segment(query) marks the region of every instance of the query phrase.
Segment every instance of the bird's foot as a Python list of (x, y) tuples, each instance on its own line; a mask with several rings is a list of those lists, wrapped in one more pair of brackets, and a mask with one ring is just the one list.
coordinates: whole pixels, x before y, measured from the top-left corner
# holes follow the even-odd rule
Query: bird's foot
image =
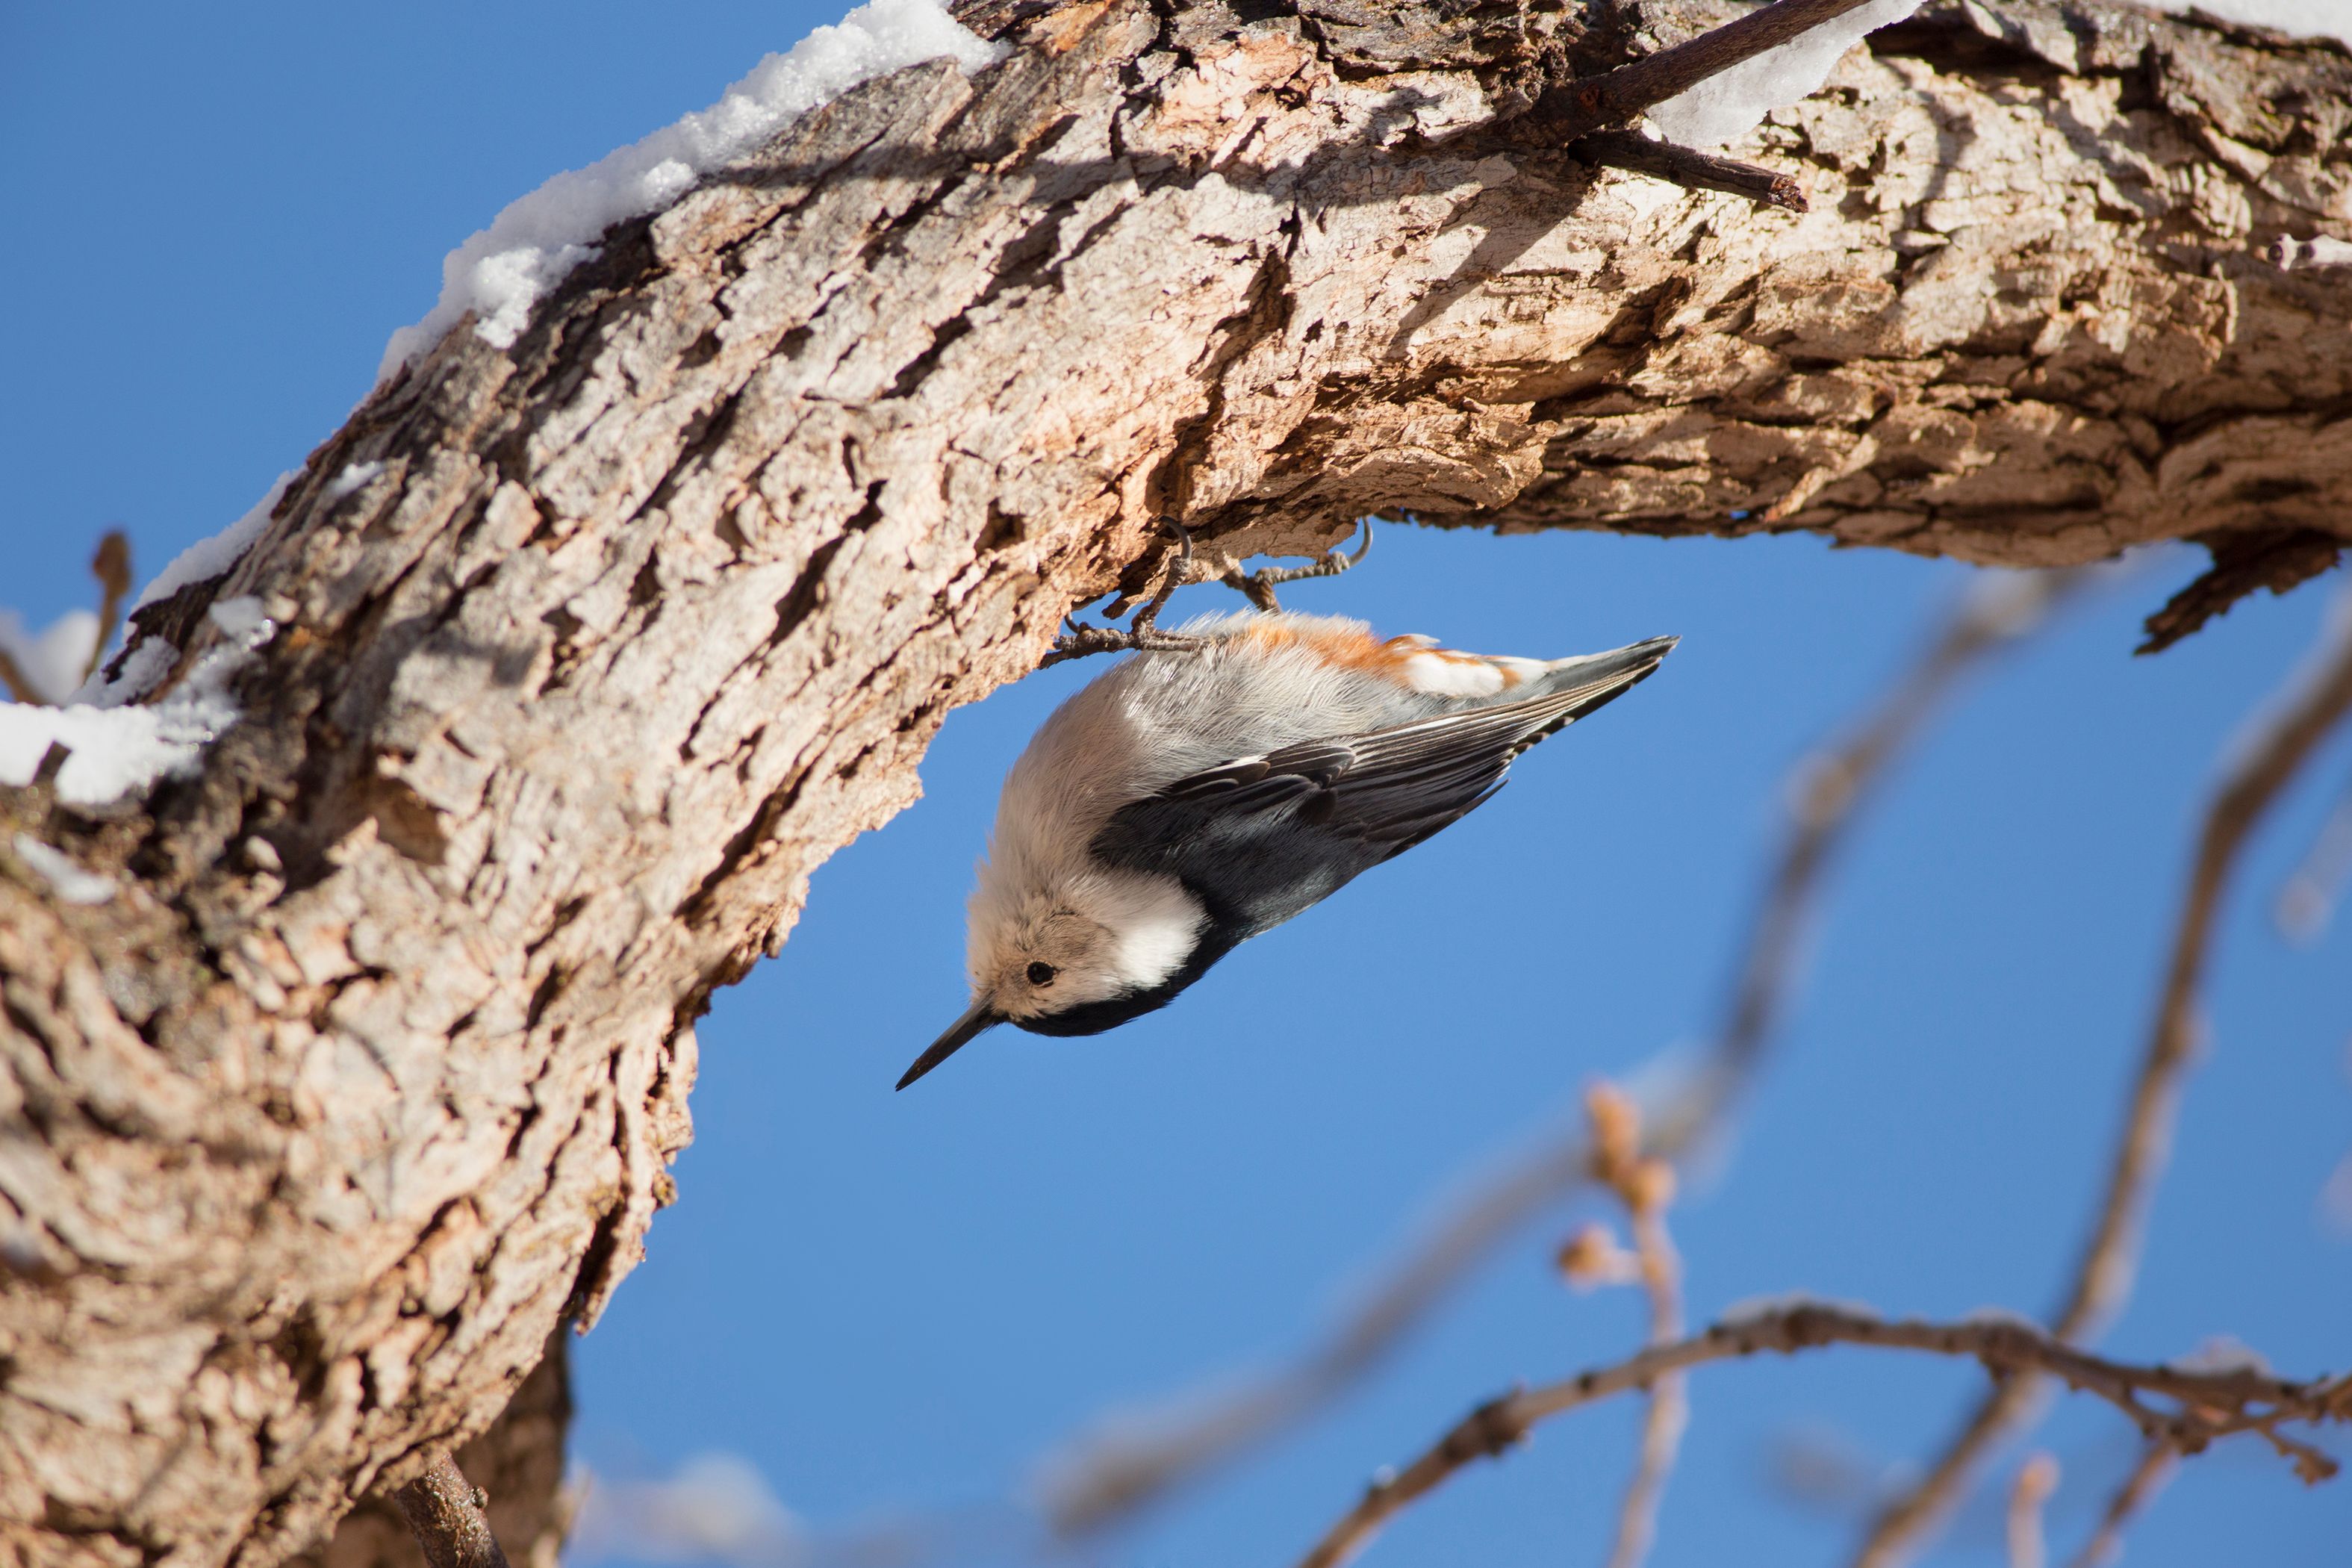
[(1174, 592), (1189, 576), (1193, 558), (1190, 532), (1171, 520), (1162, 520), (1161, 527), (1176, 536), (1180, 550), (1155, 594), (1135, 612), (1129, 629), (1079, 625), (1074, 617), (1065, 617), (1063, 631), (1039, 667), (1044, 668), (1063, 661), (1105, 652), (1199, 651), (1209, 639), (1158, 630), (1155, 619)]
[(1368, 516), (1361, 521), (1362, 541), (1352, 553), (1343, 553), (1337, 545), (1314, 561), (1299, 566), (1262, 568), (1254, 573), (1244, 574), (1237, 565), (1230, 565), (1219, 579), (1224, 584), (1244, 594), (1261, 613), (1278, 613), (1281, 607), (1274, 592), (1278, 585), (1291, 582), (1341, 574), (1360, 563), (1369, 552), (1372, 534), (1372, 520)]

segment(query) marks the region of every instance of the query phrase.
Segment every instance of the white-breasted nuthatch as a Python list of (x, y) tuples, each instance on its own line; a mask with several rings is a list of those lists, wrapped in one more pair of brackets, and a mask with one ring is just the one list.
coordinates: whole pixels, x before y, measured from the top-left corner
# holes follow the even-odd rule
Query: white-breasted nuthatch
[(1678, 639), (1662, 636), (1601, 654), (1546, 661), (1454, 652), (1417, 636), (1379, 640), (1360, 621), (1303, 615), (1244, 613), (1197, 621), (1125, 660), (1066, 700), (1037, 732), (1009, 774), (968, 918), (971, 1007), (906, 1071), (901, 1090), (997, 1022), (1055, 1037), (1098, 1033), (1164, 1005), (1239, 943), (1305, 910), (1363, 871), (1423, 841), (1494, 795), (1517, 754), (1651, 675)]

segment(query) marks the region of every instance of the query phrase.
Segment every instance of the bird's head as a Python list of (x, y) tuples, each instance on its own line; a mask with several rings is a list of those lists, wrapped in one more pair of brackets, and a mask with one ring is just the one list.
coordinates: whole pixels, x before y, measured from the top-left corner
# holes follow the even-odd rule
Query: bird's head
[(968, 1011), (919, 1058), (898, 1083), (902, 1089), (989, 1027), (1003, 1021), (1036, 1033), (1065, 1035), (1097, 1033), (1154, 1005), (1126, 1005), (1162, 986), (1191, 958), (1207, 918), (1201, 905), (1172, 878), (1102, 866), (1051, 877), (1021, 876), (1017, 868), (983, 863), (970, 909), (967, 961), (972, 1000)]

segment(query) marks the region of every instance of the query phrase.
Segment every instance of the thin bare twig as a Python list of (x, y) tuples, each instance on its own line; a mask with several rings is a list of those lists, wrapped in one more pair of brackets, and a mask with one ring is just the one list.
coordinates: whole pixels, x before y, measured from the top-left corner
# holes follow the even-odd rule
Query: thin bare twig
[[(1625, 1207), (1634, 1242), (1637, 1274), (1650, 1303), (1650, 1344), (1668, 1345), (1684, 1336), (1680, 1260), (1664, 1220), (1675, 1186), (1674, 1168), (1664, 1161), (1642, 1157), (1640, 1115), (1633, 1100), (1613, 1086), (1601, 1084), (1588, 1091), (1587, 1105), (1592, 1130), (1594, 1179), (1610, 1189)], [(1654, 1542), (1659, 1506), (1687, 1423), (1688, 1405), (1684, 1373), (1662, 1374), (1650, 1389), (1635, 1470), (1622, 1504), (1608, 1568), (1639, 1568)]]
[(1621, 1393), (1650, 1385), (1664, 1373), (1763, 1352), (1793, 1352), (1842, 1343), (1975, 1359), (1999, 1382), (2047, 1373), (2112, 1404), (2145, 1433), (2190, 1453), (2224, 1436), (2269, 1428), (2283, 1421), (2318, 1423), (2352, 1420), (2352, 1376), (2289, 1382), (2245, 1367), (2210, 1372), (2116, 1362), (2075, 1348), (2022, 1321), (1979, 1316), (1953, 1323), (1885, 1320), (1860, 1310), (1806, 1301), (1721, 1322), (1699, 1334), (1560, 1382), (1504, 1396), (1478, 1406), (1417, 1459), (1377, 1482), (1300, 1562), (1300, 1568), (1337, 1568), (1355, 1556), (1389, 1520), (1465, 1467), (1509, 1450), (1544, 1419)]
[[(1652, 1108), (1643, 1130), (1647, 1154), (1670, 1162), (1715, 1137), (1742, 1100), (1786, 1008), (1825, 872), (1865, 800), (1964, 679), (1990, 656), (2036, 630), (2089, 573), (1988, 574), (1969, 588), (1923, 651), (1843, 738), (1799, 761), (1788, 789), (1791, 826), (1739, 951), (1729, 998), (1706, 1059), (1670, 1102)], [(1591, 1181), (1592, 1152), (1580, 1124), (1516, 1162), (1471, 1193), (1385, 1273), (1332, 1335), (1293, 1364), (1208, 1403), (1181, 1400), (1178, 1413), (1088, 1440), (1050, 1468), (1044, 1490), (1054, 1530), (1065, 1538), (1090, 1534), (1122, 1521), (1213, 1466), (1306, 1418), (1342, 1394), (1426, 1319), (1459, 1282), (1525, 1225)]]
[[(78, 680), (86, 681), (98, 668), (117, 628), (131, 586), (130, 549), (127, 536), (119, 530), (103, 534), (89, 567), (99, 583), (102, 593), (96, 639)], [(5, 688), (11, 701), (43, 706), (54, 705), (50, 697), (40, 692), (5, 647), (0, 648), (0, 688)]]
[[(2196, 1001), (2210, 954), (2214, 925), (2243, 847), (2251, 833), (2352, 703), (2352, 601), (2345, 601), (2331, 616), (2314, 659), (2293, 678), (2259, 731), (2236, 748), (2202, 823), (2147, 1041), (2095, 1223), (2051, 1326), (2056, 1339), (2072, 1342), (2094, 1338), (2122, 1307), (2135, 1282), (2147, 1213), (2166, 1161), (2183, 1084), (2198, 1045)], [(1907, 1560), (1955, 1506), (1985, 1454), (2032, 1420), (2045, 1393), (2035, 1377), (2001, 1382), (1982, 1399), (1926, 1477), (1876, 1518), (1857, 1556), (1858, 1568), (1890, 1568)]]
[(2110, 1500), (2093, 1536), (2073, 1560), (2070, 1568), (2101, 1568), (2119, 1553), (2123, 1531), (2170, 1478), (2179, 1459), (2179, 1451), (2166, 1441), (2149, 1443), (2137, 1465)]
[(102, 595), (98, 632), (81, 678), (86, 682), (99, 668), (120, 626), (125, 604), (131, 588), (131, 561), (128, 538), (121, 530), (111, 530), (102, 536), (89, 567), (100, 585)]
[(432, 1466), (421, 1476), (397, 1490), (393, 1498), (409, 1524), (431, 1568), (508, 1568), (508, 1562), (490, 1531), (485, 1511), (488, 1497), (468, 1482), (446, 1450), (436, 1451)]
[(2056, 1458), (2047, 1452), (2035, 1453), (2020, 1468), (2012, 1486), (2007, 1519), (2007, 1541), (2010, 1568), (2045, 1568), (2047, 1556), (2042, 1508), (2058, 1483), (2059, 1467)]
[(1800, 213), (1811, 210), (1802, 184), (1791, 175), (1627, 132), (1603, 132), (1579, 139), (1569, 147), (1570, 153), (1590, 163), (1643, 174), (1685, 188), (1717, 191), (1741, 196), (1758, 204)]

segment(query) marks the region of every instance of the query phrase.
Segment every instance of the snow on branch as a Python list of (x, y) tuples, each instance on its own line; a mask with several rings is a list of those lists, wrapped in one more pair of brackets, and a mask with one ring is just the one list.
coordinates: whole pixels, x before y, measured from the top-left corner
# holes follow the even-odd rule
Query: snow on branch
[(1792, 39), (1716, 74), (1646, 111), (1646, 118), (1668, 142), (1693, 148), (1715, 147), (1746, 133), (1775, 110), (1794, 104), (1821, 89), (1838, 60), (1868, 33), (1908, 17), (1920, 0), (1871, 0), (1866, 4), (1816, 25)]
[(969, 73), (1003, 58), (1003, 47), (984, 41), (956, 22), (936, 0), (868, 0), (835, 25), (819, 27), (788, 51), (769, 56), (715, 103), (578, 170), (560, 174), (509, 205), (445, 259), (441, 299), (420, 322), (393, 333), (379, 374), (385, 380), (428, 351), (468, 312), (481, 339), (499, 348), (511, 346), (528, 321), (530, 308), (575, 268), (596, 255), (599, 237), (614, 223), (660, 210), (686, 193), (704, 175), (750, 155), (794, 119), (874, 78), (932, 58), (950, 58)]

